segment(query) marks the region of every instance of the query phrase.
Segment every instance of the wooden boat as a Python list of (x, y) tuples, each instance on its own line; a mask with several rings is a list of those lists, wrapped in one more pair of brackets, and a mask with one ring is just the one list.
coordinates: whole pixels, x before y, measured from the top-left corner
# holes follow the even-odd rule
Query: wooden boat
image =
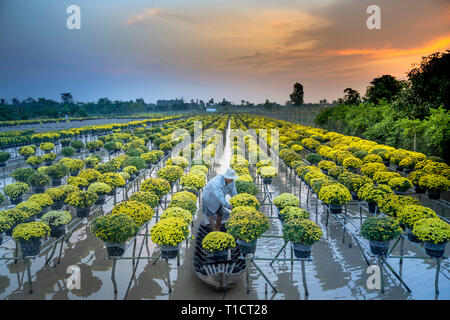
[[(212, 255), (202, 248), (202, 243), (203, 239), (211, 230), (209, 225), (201, 224), (198, 229), (196, 240), (194, 256), (194, 272), (200, 279), (212, 287), (217, 290), (225, 290), (234, 286), (241, 278), (245, 274), (246, 264), (245, 259), (239, 259), (240, 254), (238, 246), (231, 250), (231, 254), (229, 254), (228, 259), (225, 263), (216, 263), (211, 256)], [(220, 231), (225, 231), (224, 229)]]

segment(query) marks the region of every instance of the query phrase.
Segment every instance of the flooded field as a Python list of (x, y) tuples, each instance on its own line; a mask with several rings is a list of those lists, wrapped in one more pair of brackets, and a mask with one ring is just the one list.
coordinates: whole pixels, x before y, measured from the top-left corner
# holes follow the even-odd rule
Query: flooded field
[[(196, 277), (193, 271), (194, 239), (181, 246), (179, 266), (176, 259), (169, 260), (169, 266), (162, 260), (151, 260), (146, 258), (159, 256), (158, 246), (141, 236), (136, 239), (136, 256), (140, 252), (141, 259), (118, 259), (115, 270), (115, 282), (112, 277), (113, 260), (106, 260), (106, 251), (102, 241), (96, 238), (89, 229), (89, 220), (83, 220), (64, 246), (59, 264), (58, 251), (45, 267), (45, 254), (50, 255), (50, 250), (44, 251), (31, 265), (32, 285), (33, 293), (29, 293), (29, 285), (27, 281), (27, 269), (24, 261), (0, 260), (0, 298), (5, 299), (199, 299), (236, 299), (240, 300), (287, 299), (348, 299), (352, 300), (377, 299), (435, 299), (450, 300), (450, 276), (448, 259), (442, 262), (439, 277), (439, 296), (435, 292), (436, 262), (430, 259), (403, 259), (402, 264), (395, 258), (389, 258), (388, 262), (409, 288), (409, 293), (391, 271), (383, 272), (385, 293), (367, 287), (367, 281), (370, 274), (366, 271), (368, 266), (357, 243), (348, 232), (343, 232), (343, 225), (334, 216), (327, 217), (326, 208), (316, 202), (316, 196), (311, 195), (304, 184), (300, 187), (300, 182), (283, 167), (268, 189), (275, 196), (285, 191), (298, 195), (301, 200), (301, 207), (309, 211), (311, 220), (315, 221), (323, 230), (323, 238), (312, 248), (312, 261), (305, 262), (306, 283), (310, 295), (305, 295), (300, 261), (275, 261), (271, 266), (269, 261), (254, 261), (277, 290), (273, 291), (259, 271), (250, 266), (250, 291), (247, 295), (245, 275), (234, 288), (224, 292), (211, 289)], [(255, 258), (274, 258), (285, 242), (281, 238), (281, 224), (277, 216), (275, 207), (268, 205), (267, 198), (261, 210), (271, 218), (271, 228), (265, 235), (278, 237), (265, 237), (258, 239)], [(230, 156), (228, 140), (223, 157), (210, 173), (209, 178), (228, 169)], [(66, 282), (70, 275), (67, 269), (76, 265), (80, 270), (80, 288), (69, 289)], [(403, 255), (426, 256), (424, 250), (405, 240)], [(355, 219), (348, 223), (351, 231), (360, 225), (358, 205), (350, 205), (346, 208)], [(193, 235), (204, 218), (199, 207), (192, 231)], [(10, 240), (2, 244), (2, 253), (8, 248), (12, 249), (4, 256), (11, 256), (14, 248), (14, 242)], [(278, 258), (291, 258), (291, 252), (289, 244)], [(104, 212), (110, 212), (114, 199), (110, 198), (103, 208)], [(134, 249), (130, 246), (123, 257), (131, 257)], [(376, 264), (376, 260), (366, 251), (370, 264)], [(122, 201), (123, 192), (118, 192), (116, 202)], [(172, 291), (169, 293), (168, 269)], [(259, 194), (259, 201), (263, 200), (265, 194)], [(87, 219), (98, 216), (100, 211)], [(398, 246), (392, 254), (398, 254)], [(155, 216), (150, 225), (156, 222)], [(137, 270), (132, 274), (133, 266)]]

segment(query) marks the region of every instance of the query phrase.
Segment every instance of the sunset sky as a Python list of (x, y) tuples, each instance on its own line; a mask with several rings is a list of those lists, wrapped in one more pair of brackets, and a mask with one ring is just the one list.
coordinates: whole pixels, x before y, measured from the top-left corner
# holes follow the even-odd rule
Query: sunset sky
[[(151, 0), (0, 0), (0, 98), (46, 97), (58, 100), (60, 92), (71, 92), (77, 101), (92, 101), (104, 97), (114, 100), (128, 100), (142, 97), (148, 102), (169, 98), (230, 100), (238, 103), (242, 99), (257, 103), (267, 99), (284, 104), (289, 98), (294, 83), (298, 81), (304, 85), (306, 102), (316, 102), (324, 97), (330, 101), (342, 97), (344, 88), (351, 87), (363, 94), (373, 77), (388, 74), (404, 79), (412, 64), (419, 62), (422, 56), (450, 48), (450, 1), (445, 0), (238, 0)], [(67, 30), (66, 25), (66, 8), (74, 3), (81, 8), (81, 30)], [(367, 7), (375, 4), (381, 8), (381, 30), (370, 30), (366, 27)]]

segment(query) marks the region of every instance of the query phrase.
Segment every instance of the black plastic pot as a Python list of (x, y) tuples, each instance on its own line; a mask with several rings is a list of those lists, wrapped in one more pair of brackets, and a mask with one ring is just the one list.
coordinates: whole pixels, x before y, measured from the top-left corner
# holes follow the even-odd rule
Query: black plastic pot
[(376, 210), (376, 203), (370, 202), (368, 202), (368, 209), (369, 213), (374, 214), (375, 214)]
[(446, 242), (444, 243), (439, 244), (435, 244), (431, 242), (425, 241), (423, 244), (426, 252), (430, 257), (437, 258), (442, 258), (444, 254), (445, 250)]
[(55, 238), (59, 238), (64, 235), (66, 230), (65, 229), (65, 225), (61, 225), (59, 226), (51, 226), (50, 236)]
[(420, 243), (423, 241), (421, 241), (413, 234), (411, 229), (410, 228), (406, 228), (407, 238), (412, 242), (416, 243)]
[(29, 241), (19, 242), (21, 248), (22, 254), (23, 257), (30, 256), (37, 256), (40, 252), (41, 245), (41, 241), (39, 240), (35, 240), (33, 241)]
[(254, 254), (256, 250), (257, 240), (254, 240), (249, 242), (239, 239), (236, 241), (238, 245), (241, 255), (245, 256), (248, 254)]
[(6, 162), (0, 162), (0, 167), (6, 167)]
[(224, 250), (216, 252), (213, 253), (213, 260), (218, 263), (222, 263), (227, 261), (228, 259), (228, 254), (229, 250), (227, 249), (228, 250)]
[(161, 253), (161, 257), (164, 259), (172, 259), (177, 257), (179, 250), (179, 244), (178, 246), (174, 246), (162, 245), (160, 247)]
[(390, 165), (390, 161), (383, 161), (383, 164), (387, 167), (391, 166)]
[(98, 199), (95, 203), (97, 205), (101, 205), (105, 204), (106, 195), (100, 195), (99, 194)]
[(415, 186), (415, 193), (418, 194), (424, 194), (426, 191), (427, 190), (416, 185)]
[(335, 205), (331, 204), (329, 205), (330, 213), (335, 214), (341, 214), (342, 212), (342, 205)]
[(440, 192), (438, 192), (428, 191), (428, 197), (429, 199), (438, 200), (440, 199)]
[(64, 200), (56, 200), (58, 201), (54, 201), (53, 205), (50, 207), (54, 210), (58, 210), (62, 209), (62, 208), (64, 205)]
[(382, 256), (386, 256), (388, 252), (390, 242), (388, 241), (369, 241), (371, 251), (373, 255)]
[(88, 217), (90, 213), (90, 208), (78, 208), (76, 209), (77, 217), (83, 218), (86, 217)]
[(118, 243), (106, 243), (105, 241), (105, 245), (107, 249), (108, 256), (121, 256), (124, 254), (125, 250), (125, 243), (120, 244)]
[(312, 249), (312, 245), (305, 245), (298, 243), (292, 243), (293, 249), (294, 254), (296, 258), (300, 259), (305, 258), (310, 258)]
[(34, 187), (34, 193), (37, 194), (44, 193), (45, 191), (45, 187)]
[(263, 178), (263, 184), (268, 185), (270, 185), (272, 182), (273, 178), (271, 177), (267, 178)]
[(61, 178), (57, 179), (52, 179), (52, 185), (55, 186), (61, 186), (62, 180)]
[(395, 169), (400, 172), (403, 172), (403, 167), (401, 166), (396, 166), (396, 168)]
[(356, 192), (351, 192), (352, 198), (352, 200), (357, 201), (359, 200), (358, 196)]

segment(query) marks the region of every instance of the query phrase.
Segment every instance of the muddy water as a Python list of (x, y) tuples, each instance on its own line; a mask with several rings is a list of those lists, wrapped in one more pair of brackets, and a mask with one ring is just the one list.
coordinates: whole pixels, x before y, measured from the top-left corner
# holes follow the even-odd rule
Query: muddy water
[[(194, 275), (193, 266), (194, 241), (184, 244), (180, 251), (180, 266), (175, 259), (169, 261), (169, 268), (172, 292), (168, 292), (167, 267), (165, 260), (159, 260), (153, 265), (151, 260), (140, 259), (134, 276), (132, 278), (133, 260), (119, 260), (116, 267), (115, 278), (117, 286), (117, 294), (115, 294), (111, 274), (113, 262), (105, 259), (106, 251), (101, 240), (95, 238), (89, 230), (87, 221), (83, 222), (65, 246), (60, 265), (55, 257), (48, 267), (44, 267), (45, 257), (39, 257), (32, 263), (31, 270), (33, 277), (33, 294), (28, 293), (26, 268), (23, 261), (13, 262), (0, 261), (0, 296), (4, 299), (201, 299), (261, 299), (437, 299), (450, 299), (449, 260), (443, 262), (439, 279), (440, 293), (437, 297), (434, 290), (435, 272), (436, 272), (434, 260), (404, 259), (400, 270), (399, 259), (392, 259), (387, 260), (397, 273), (401, 274), (403, 279), (412, 291), (408, 293), (391, 273), (384, 273), (385, 293), (381, 294), (379, 290), (368, 289), (366, 283), (369, 276), (366, 272), (367, 265), (356, 242), (346, 232), (344, 238), (342, 225), (331, 216), (326, 227), (326, 210), (320, 205), (316, 206), (316, 199), (310, 195), (307, 200), (307, 190), (304, 185), (299, 191), (299, 182), (288, 176), (285, 169), (280, 168), (280, 176), (274, 179), (269, 189), (276, 195), (282, 192), (300, 193), (301, 206), (309, 211), (312, 219), (322, 227), (324, 235), (322, 240), (313, 245), (312, 262), (306, 262), (306, 280), (310, 296), (305, 297), (302, 279), (301, 266), (299, 262), (279, 261), (270, 266), (268, 261), (255, 261), (279, 292), (273, 292), (259, 272), (252, 266), (250, 270), (250, 294), (246, 293), (245, 277), (233, 288), (225, 292), (216, 291), (208, 287)], [(282, 247), (284, 242), (279, 238), (262, 238), (258, 240), (256, 257), (274, 257)], [(68, 289), (64, 281), (70, 276), (66, 271), (70, 265), (79, 266), (81, 273), (80, 289)], [(260, 209), (272, 218), (270, 230), (265, 235), (281, 236), (281, 225), (276, 216), (275, 208), (265, 205)], [(136, 244), (136, 255), (143, 246), (141, 257), (157, 257), (159, 253), (157, 246), (150, 241), (143, 245), (143, 237), (138, 237)], [(223, 158), (215, 167), (211, 177), (218, 173), (222, 173), (229, 165), (229, 147), (227, 143)], [(425, 256), (422, 250), (405, 240), (405, 255)], [(198, 212), (193, 229), (194, 234), (203, 217)], [(291, 253), (289, 247), (280, 254), (280, 258), (290, 258)], [(113, 208), (112, 199), (103, 207), (106, 212)], [(9, 241), (1, 247), (12, 249), (13, 242)], [(129, 247), (124, 256), (132, 256), (133, 247)], [(359, 208), (349, 206), (349, 210), (359, 212)], [(351, 222), (358, 227), (359, 220), (355, 219)], [(370, 262), (375, 263), (374, 259), (369, 256)], [(122, 200), (119, 194), (117, 201)], [(157, 221), (155, 217), (151, 225)], [(393, 253), (398, 254), (398, 249)]]

